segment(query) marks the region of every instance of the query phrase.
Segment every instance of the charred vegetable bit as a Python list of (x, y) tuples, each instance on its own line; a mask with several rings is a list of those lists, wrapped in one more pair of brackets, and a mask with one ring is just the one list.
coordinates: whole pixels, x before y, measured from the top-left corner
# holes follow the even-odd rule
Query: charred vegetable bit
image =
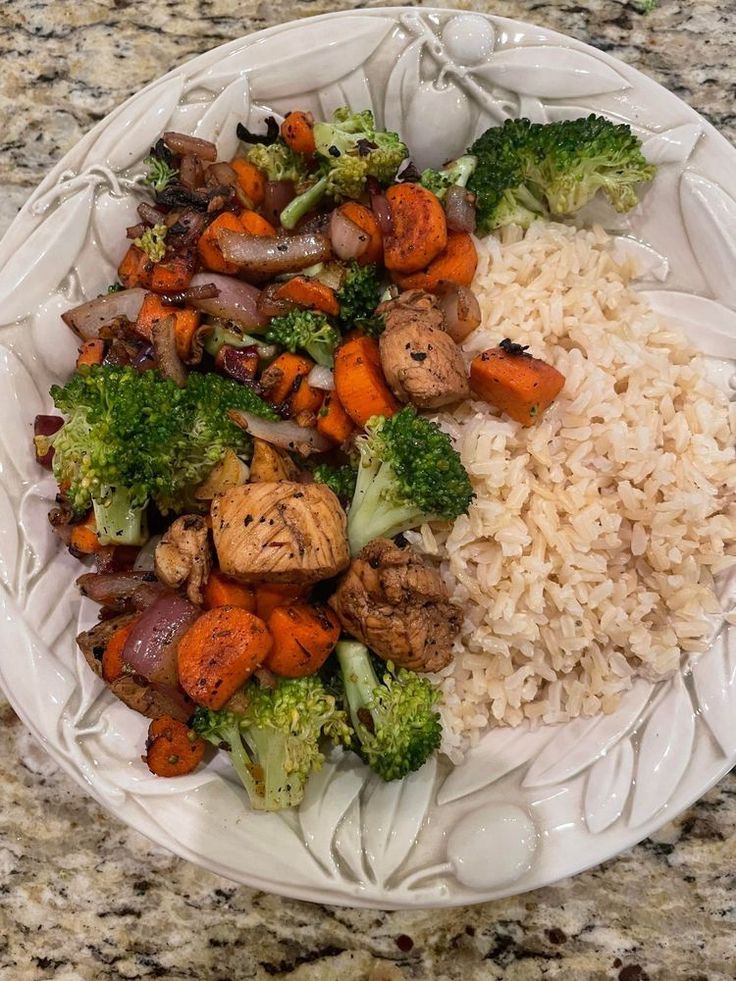
[(447, 164), (440, 171), (427, 169), (422, 172), (420, 182), (426, 189), (431, 191), (443, 201), (449, 187), (455, 185), (466, 187), (468, 182), (477, 167), (477, 158), (471, 154), (467, 154)]
[(503, 225), (514, 223), (525, 226), (541, 215), (566, 215), (576, 213), (600, 188), (617, 211), (626, 212), (637, 204), (636, 184), (653, 179), (656, 168), (647, 162), (641, 151), (641, 142), (626, 124), (617, 125), (601, 116), (592, 116), (546, 124), (533, 124), (528, 119), (508, 120), (501, 127), (490, 127), (469, 149), (479, 162), (467, 186), (476, 194), (478, 231), (483, 234)]
[(214, 711), (199, 708), (195, 714), (193, 728), (200, 736), (217, 746), (229, 750), (233, 765), (248, 794), (252, 806), (259, 810), (274, 811), (296, 806), (302, 801), (308, 776), (320, 769), (324, 761), (319, 739), (326, 737), (336, 743), (349, 745), (351, 736), (345, 713), (337, 708), (335, 699), (316, 676), (294, 679), (280, 679), (273, 688), (263, 688), (253, 683), (236, 699), (237, 707)]
[(419, 769), (439, 748), (442, 730), (440, 717), (435, 708), (440, 695), (427, 678), (402, 668), (396, 672), (389, 661), (382, 677), (377, 677), (368, 648), (360, 642), (347, 640), (338, 642), (336, 649), (345, 697), (355, 735), (354, 749), (384, 781), (400, 779)]
[(429, 520), (452, 520), (467, 511), (474, 495), (468, 475), (448, 436), (433, 422), (417, 415), (413, 408), (406, 407), (389, 419), (380, 417), (370, 420), (366, 426), (366, 434), (357, 440), (360, 457), (356, 487), (348, 518), (348, 535), (352, 555), (356, 554), (369, 542), (378, 537), (391, 537)]
[(161, 192), (179, 175), (179, 171), (171, 166), (167, 161), (153, 154), (145, 158), (144, 162), (149, 170), (144, 179), (145, 183), (151, 186), (155, 192)]
[(370, 336), (378, 337), (384, 328), (383, 317), (374, 315), (383, 291), (375, 265), (359, 265), (354, 259), (349, 264), (341, 286), (337, 293), (337, 297), (340, 307), (338, 321), (343, 330), (358, 327)]
[(306, 310), (295, 309), (284, 315), (272, 318), (265, 335), (267, 341), (280, 345), (288, 351), (294, 354), (298, 349), (306, 351), (316, 363), (328, 367), (332, 365), (334, 351), (340, 340), (340, 334), (324, 315)]
[(166, 246), (165, 241), (168, 229), (165, 224), (158, 224), (148, 229), (138, 238), (134, 239), (133, 244), (142, 250), (152, 262), (157, 262), (163, 259), (166, 253)]
[(280, 129), (276, 119), (270, 115), (265, 118), (266, 130), (266, 134), (258, 134), (251, 132), (243, 123), (238, 123), (236, 127), (236, 134), (239, 140), (248, 144), (255, 144), (272, 145), (279, 137)]
[(275, 413), (249, 388), (215, 374), (191, 373), (183, 389), (152, 371), (140, 373), (129, 367), (95, 366), (74, 375), (64, 387), (54, 386), (50, 395), (66, 419), (64, 426), (50, 437), (36, 437), (37, 447), (54, 448), (53, 468), (57, 481), (67, 488), (68, 501), (78, 515), (94, 506), (99, 539), (102, 544), (140, 544), (146, 539), (145, 518), (148, 499), (153, 499), (162, 511), (186, 509), (191, 494), (229, 449), (242, 453), (249, 446), (249, 437), (226, 417), (228, 409), (239, 409), (275, 419)]
[(396, 133), (376, 130), (372, 112), (366, 110), (355, 114), (345, 107), (335, 111), (332, 122), (319, 122), (314, 125), (315, 156), (319, 162), (315, 183), (292, 201), (281, 214), (281, 224), (287, 228), (293, 228), (306, 213), (316, 207), (325, 196), (337, 200), (360, 198), (367, 180), (371, 176), (381, 184), (388, 185), (395, 177), (400, 164), (408, 156), (408, 150)]

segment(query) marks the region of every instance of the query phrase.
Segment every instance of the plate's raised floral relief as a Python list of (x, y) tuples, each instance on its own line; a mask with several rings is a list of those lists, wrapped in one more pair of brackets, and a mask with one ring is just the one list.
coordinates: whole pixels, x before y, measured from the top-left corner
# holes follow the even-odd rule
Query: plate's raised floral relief
[[(58, 314), (105, 289), (122, 257), (123, 229), (133, 223), (147, 151), (164, 128), (180, 129), (215, 141), (223, 157), (236, 150), (235, 122), (255, 127), (297, 105), (324, 115), (342, 104), (373, 109), (382, 123), (403, 133), (422, 167), (454, 156), (487, 126), (521, 114), (541, 123), (597, 111), (631, 123), (660, 172), (638, 209), (623, 221), (599, 206), (585, 215), (620, 235), (615, 248), (640, 268), (641, 287), (657, 311), (682, 323), (708, 360), (708, 373), (734, 395), (733, 362), (736, 357), (736, 154), (708, 124), (676, 98), (621, 63), (578, 42), (526, 25), (478, 14), (400, 8), (331, 15), (265, 31), (203, 55), (144, 89), (95, 128), (41, 184), (0, 245), (0, 396), (6, 411), (0, 435), (0, 577), (3, 609), (0, 679), (13, 705), (55, 758), (99, 800), (123, 819), (170, 849), (215, 871), (254, 886), (309, 899), (388, 907), (462, 904), (529, 889), (603, 860), (649, 833), (698, 796), (736, 761), (736, 629), (715, 618), (712, 648), (659, 687), (638, 679), (614, 714), (552, 727), (491, 730), (458, 768), (434, 760), (402, 783), (383, 784), (351, 755), (335, 752), (310, 784), (298, 813), (254, 814), (220, 761), (191, 776), (167, 782), (153, 777), (130, 749), (143, 743), (146, 722), (109, 696), (75, 647), (74, 635), (95, 616), (73, 588), (78, 565), (51, 536), (45, 517), (55, 486), (36, 466), (30, 448), (30, 421), (49, 404), (45, 392), (70, 369), (77, 346)], [(723, 577), (718, 589), (731, 619), (736, 611), (736, 576)]]

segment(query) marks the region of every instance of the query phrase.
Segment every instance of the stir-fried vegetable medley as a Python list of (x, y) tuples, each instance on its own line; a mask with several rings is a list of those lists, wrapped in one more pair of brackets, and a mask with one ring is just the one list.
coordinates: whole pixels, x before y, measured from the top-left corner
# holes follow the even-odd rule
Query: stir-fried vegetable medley
[(118, 278), (103, 295), (62, 315), (81, 341), (76, 369), (68, 382), (50, 390), (58, 415), (36, 417), (35, 448), (39, 463), (52, 469), (60, 491), (50, 519), (56, 533), (77, 557), (94, 559), (97, 569), (79, 578), (80, 589), (101, 604), (100, 623), (77, 638), (83, 655), (116, 696), (151, 719), (145, 757), (152, 772), (169, 778), (190, 772), (205, 759), (207, 743), (227, 752), (254, 808), (271, 811), (300, 804), (309, 775), (321, 767), (329, 742), (355, 752), (384, 780), (399, 779), (420, 767), (441, 745), (438, 694), (430, 676), (450, 662), (461, 619), (437, 570), (409, 547), (402, 534), (427, 523), (451, 523), (473, 505), (473, 486), (452, 440), (430, 413), (475, 398), (522, 426), (535, 425), (565, 384), (564, 376), (508, 337), (470, 360), (460, 346), (482, 321), (472, 284), (477, 262), (474, 233), (575, 213), (599, 190), (621, 212), (637, 204), (637, 186), (654, 175), (631, 131), (598, 116), (541, 126), (521, 119), (490, 129), (453, 160), (419, 174), (399, 134), (378, 129), (371, 112), (342, 108), (328, 121), (298, 110), (256, 132), (238, 124), (240, 150), (231, 161), (219, 161), (214, 143), (179, 133), (164, 133), (145, 159), (147, 192), (121, 253)]

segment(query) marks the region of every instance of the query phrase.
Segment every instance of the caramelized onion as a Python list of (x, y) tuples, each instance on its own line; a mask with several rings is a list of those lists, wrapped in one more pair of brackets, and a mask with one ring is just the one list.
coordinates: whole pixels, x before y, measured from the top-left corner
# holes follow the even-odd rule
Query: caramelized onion
[(267, 181), (265, 187), (264, 199), (261, 206), (262, 215), (275, 227), (280, 226), (280, 214), (296, 195), (293, 181)]
[(445, 207), (447, 225), (450, 230), (461, 232), (472, 233), (475, 228), (476, 216), (475, 195), (458, 185), (451, 185), (446, 192)]
[(237, 264), (244, 276), (259, 281), (285, 273), (296, 272), (306, 268), (329, 257), (331, 253), (329, 240), (322, 235), (311, 233), (294, 235), (287, 237), (256, 236), (238, 232), (225, 228), (217, 233), (217, 239), (226, 260)]
[(190, 154), (202, 160), (210, 162), (215, 162), (217, 158), (217, 149), (214, 143), (185, 134), (170, 131), (163, 134), (163, 141), (170, 150), (181, 156)]
[(451, 287), (440, 296), (440, 304), (445, 320), (446, 330), (450, 337), (457, 343), (462, 343), (472, 331), (480, 325), (482, 319), (479, 303), (473, 291), (467, 287)]
[(169, 593), (160, 597), (146, 610), (129, 635), (123, 651), (123, 662), (146, 680), (176, 688), (178, 684), (177, 647), (180, 638), (198, 616), (198, 609), (185, 599), (173, 593)]
[(329, 233), (333, 251), (338, 258), (342, 260), (356, 259), (364, 253), (370, 243), (370, 239), (367, 233), (337, 208), (332, 213), (329, 228)]
[(316, 429), (301, 427), (292, 421), (271, 421), (240, 410), (230, 410), (227, 415), (237, 425), (251, 434), (254, 438), (261, 439), (277, 447), (296, 452), (304, 456), (328, 450), (331, 445)]
[(100, 296), (71, 309), (62, 314), (63, 321), (85, 341), (98, 337), (100, 328), (119, 318), (124, 318), (131, 322), (136, 322), (146, 291), (141, 288), (134, 288)]
[(264, 331), (268, 323), (268, 318), (261, 313), (258, 308), (259, 291), (256, 287), (229, 276), (202, 272), (195, 275), (191, 282), (191, 287), (214, 284), (218, 291), (215, 297), (193, 299), (189, 301), (190, 305), (212, 316), (233, 322), (248, 331)]

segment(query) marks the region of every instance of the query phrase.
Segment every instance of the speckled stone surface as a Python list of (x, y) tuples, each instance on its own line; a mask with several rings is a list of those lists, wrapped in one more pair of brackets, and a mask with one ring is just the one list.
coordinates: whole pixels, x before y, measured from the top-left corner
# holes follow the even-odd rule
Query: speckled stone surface
[[(296, 981), (395, 981), (403, 978), (448, 981), (563, 979), (570, 981), (728, 981), (736, 977), (736, 778), (732, 773), (700, 803), (647, 842), (602, 867), (553, 887), (513, 899), (455, 911), (380, 913), (311, 906), (237, 887), (167, 854), (105, 813), (57, 768), (4, 705), (0, 710), (0, 981), (112, 981), (142, 978), (228, 980), (286, 978)], [(364, 4), (261, 0), (1, 0), (0, 11), (0, 233), (49, 167), (97, 120), (152, 78), (202, 51), (246, 32), (293, 18)], [(665, 0), (646, 18), (620, 0), (592, 0), (588, 3), (513, 0), (491, 6), (479, 2), (456, 4), (529, 20), (577, 36), (625, 59), (680, 95), (736, 142), (736, 0)]]

